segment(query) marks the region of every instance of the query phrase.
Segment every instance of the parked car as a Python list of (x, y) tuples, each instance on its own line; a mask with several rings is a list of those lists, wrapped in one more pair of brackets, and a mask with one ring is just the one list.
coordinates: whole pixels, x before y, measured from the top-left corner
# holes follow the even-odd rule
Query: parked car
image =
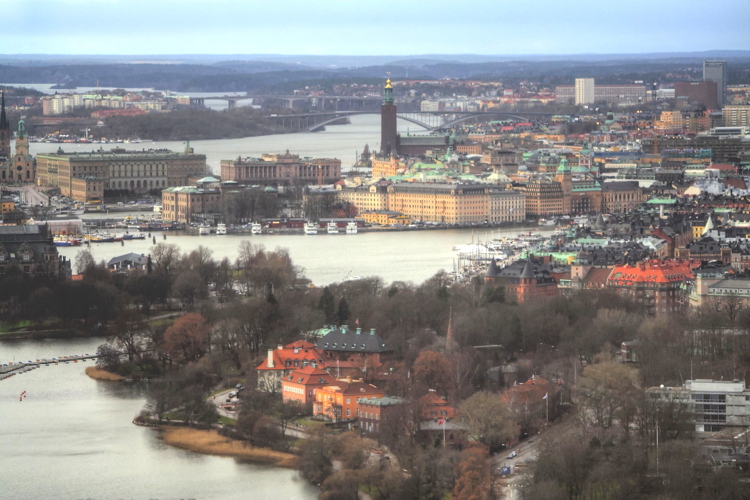
[(507, 459), (513, 459), (517, 457), (518, 456), (518, 452), (516, 451), (512, 451), (507, 457)]

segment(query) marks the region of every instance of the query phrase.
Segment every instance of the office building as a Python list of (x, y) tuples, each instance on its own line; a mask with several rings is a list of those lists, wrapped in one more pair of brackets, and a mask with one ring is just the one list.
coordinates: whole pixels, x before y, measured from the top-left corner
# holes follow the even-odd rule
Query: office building
[(717, 109), (719, 105), (717, 98), (717, 84), (712, 81), (703, 81), (699, 82), (676, 82), (674, 86), (675, 92), (675, 101), (678, 108), (681, 109), (688, 107), (694, 103), (700, 104), (707, 109)]
[(716, 93), (718, 106), (723, 106), (725, 102), (726, 89), (727, 83), (727, 61), (704, 61), (703, 66), (703, 80), (713, 82), (717, 85)]

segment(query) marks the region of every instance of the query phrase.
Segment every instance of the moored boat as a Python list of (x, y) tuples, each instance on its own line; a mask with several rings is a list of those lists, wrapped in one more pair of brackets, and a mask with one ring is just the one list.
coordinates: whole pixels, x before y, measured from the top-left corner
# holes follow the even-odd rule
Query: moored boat
[(346, 228), (346, 234), (357, 234), (358, 232), (358, 228), (357, 223), (352, 221), (353, 222), (348, 222)]
[(326, 227), (327, 233), (328, 234), (337, 234), (339, 233), (338, 226), (335, 222), (329, 222)]
[(315, 223), (309, 222), (311, 223), (305, 223), (304, 226), (304, 234), (309, 235), (317, 235), (318, 231), (318, 227)]

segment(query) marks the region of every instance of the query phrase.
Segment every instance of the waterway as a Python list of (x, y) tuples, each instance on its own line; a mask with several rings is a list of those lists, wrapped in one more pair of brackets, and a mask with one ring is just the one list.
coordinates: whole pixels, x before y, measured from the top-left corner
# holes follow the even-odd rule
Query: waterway
[[(214, 260), (226, 258), (233, 262), (238, 258), (240, 242), (245, 241), (261, 245), (270, 250), (281, 248), (287, 249), (293, 261), (315, 285), (322, 286), (354, 276), (380, 276), (387, 285), (394, 281), (421, 283), (442, 269), (450, 273), (457, 264), (457, 253), (452, 249), (458, 245), (517, 235), (521, 230), (477, 229), (426, 230), (365, 232), (354, 235), (329, 235), (321, 233), (315, 236), (298, 234), (238, 235), (211, 235), (201, 236), (168, 232), (164, 233), (154, 232), (152, 238), (144, 240), (132, 240), (121, 243), (92, 243), (90, 247), (94, 260), (98, 262), (131, 252), (148, 255), (153, 247), (153, 238), (159, 243), (176, 244), (184, 255), (201, 246), (211, 249)], [(59, 247), (58, 252), (73, 261), (83, 247)]]
[[(265, 153), (282, 153), (286, 150), (301, 157), (334, 158), (341, 160), (343, 170), (348, 170), (356, 160), (357, 154), (361, 154), (365, 145), (369, 145), (370, 151), (379, 150), (380, 126), (380, 116), (375, 114), (350, 116), (351, 124), (335, 125), (328, 125), (324, 131), (312, 133), (293, 133), (230, 139), (191, 141), (190, 145), (196, 154), (204, 154), (207, 158), (207, 165), (212, 172), (220, 175), (220, 160), (229, 160), (241, 157), (259, 157)], [(124, 148), (129, 150), (168, 149), (174, 151), (184, 151), (187, 144), (183, 141), (145, 141), (138, 143), (118, 143), (100, 144), (78, 143), (30, 143), (30, 154), (35, 155), (42, 153), (53, 153), (61, 149), (68, 153), (73, 152), (85, 153), (101, 149)], [(398, 119), (399, 131), (424, 131), (421, 127)]]
[[(155, 431), (130, 424), (145, 402), (143, 387), (93, 381), (84, 374), (85, 363), (44, 367), (0, 382), (0, 498), (24, 499), (41, 498), (252, 498), (298, 499), (315, 498), (318, 491), (297, 478), (293, 471), (249, 464), (232, 458), (199, 455), (163, 445)], [(395, 280), (420, 283), (441, 269), (452, 271), (456, 255), (452, 248), (476, 239), (487, 240), (519, 231), (458, 230), (416, 231), (330, 235), (193, 236), (174, 233), (153, 233), (157, 242), (176, 243), (184, 254), (202, 245), (212, 250), (214, 259), (236, 259), (240, 242), (245, 238), (271, 249), (287, 247), (293, 260), (316, 285), (323, 285), (353, 276), (381, 276), (387, 284)], [(288, 150), (302, 156), (341, 158), (344, 167), (351, 164), (365, 145), (378, 149), (379, 119), (376, 115), (352, 116), (352, 124), (331, 126), (321, 133), (266, 136), (241, 139), (191, 142), (196, 153), (207, 154), (209, 166), (218, 173), (220, 160)], [(0, 340), (0, 362), (94, 352), (101, 339), (79, 340)], [(101, 147), (154, 148), (181, 150), (186, 146), (178, 141), (121, 145), (61, 144), (32, 143), (29, 150), (34, 155), (63, 148), (82, 152)], [(149, 253), (153, 240), (91, 245), (95, 260), (106, 260), (126, 252)], [(61, 254), (74, 259), (80, 248), (59, 248)], [(28, 396), (24, 401), (17, 400), (24, 389)]]
[[(95, 381), (84, 374), (84, 368), (93, 364), (80, 362), (41, 368), (0, 381), (0, 499), (156, 498), (161, 499), (314, 499), (318, 490), (301, 479), (295, 471), (251, 464), (237, 459), (197, 454), (165, 445), (153, 429), (135, 426), (131, 422), (145, 404), (144, 386)], [(93, 353), (103, 339), (76, 340), (32, 340), (0, 341), (0, 362), (27, 360), (71, 354)], [(23, 391), (28, 395), (22, 402), (18, 398)]]

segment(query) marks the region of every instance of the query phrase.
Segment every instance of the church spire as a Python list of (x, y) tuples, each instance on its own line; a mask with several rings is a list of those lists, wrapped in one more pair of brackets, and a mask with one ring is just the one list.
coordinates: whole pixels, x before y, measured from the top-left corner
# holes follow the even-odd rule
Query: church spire
[(6, 114), (5, 103), (5, 91), (2, 91), (2, 100), (0, 114), (0, 128), (9, 128), (9, 124), (7, 120)]

